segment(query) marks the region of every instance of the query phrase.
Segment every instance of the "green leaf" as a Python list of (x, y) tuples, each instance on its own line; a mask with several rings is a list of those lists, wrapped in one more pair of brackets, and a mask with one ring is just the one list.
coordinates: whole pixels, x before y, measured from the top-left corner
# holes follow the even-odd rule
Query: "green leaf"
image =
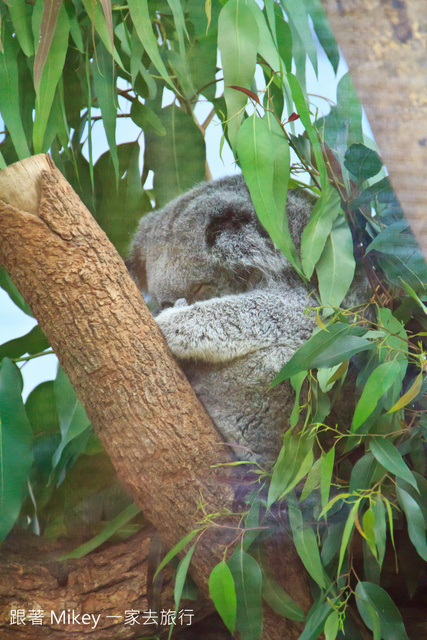
[(17, 520), (26, 491), (27, 483), (33, 460), (31, 448), (32, 444), (32, 432), (26, 414), (21, 395), (21, 379), (18, 369), (9, 359), (4, 358), (0, 370), (0, 521), (0, 541), (4, 540)]
[(421, 389), (423, 380), (423, 374), (421, 373), (415, 378), (413, 383), (408, 390), (393, 406), (387, 413), (392, 413), (403, 408), (408, 405), (411, 401), (415, 399), (419, 393)]
[(397, 483), (396, 488), (397, 496), (400, 504), (405, 512), (407, 521), (409, 538), (423, 560), (427, 561), (427, 546), (425, 524), (424, 516), (420, 507), (414, 498)]
[[(255, 0), (247, 0), (248, 5), (252, 11), (258, 27), (259, 38), (258, 43), (258, 53), (274, 71), (278, 72), (281, 66), (277, 48), (274, 42), (266, 21), (265, 16)], [(270, 12), (274, 17), (274, 12)]]
[[(114, 74), (114, 62), (111, 56), (102, 42), (98, 42), (92, 66), (92, 73), (95, 86), (96, 95), (102, 115), (102, 119), (116, 176), (116, 182), (119, 178), (119, 163), (117, 151), (116, 138), (117, 100), (115, 89)], [(88, 127), (92, 127), (91, 122)]]
[(365, 536), (366, 541), (374, 557), (377, 559), (377, 552), (375, 534), (375, 515), (373, 510), (370, 506), (365, 512), (363, 516), (362, 523), (362, 529)]
[(14, 28), (19, 44), (27, 57), (31, 57), (34, 53), (34, 48), (32, 36), (28, 20), (27, 19), (27, 2), (24, 0), (9, 0), (7, 4)]
[(342, 537), (341, 541), (339, 559), (337, 570), (337, 576), (340, 577), (340, 573), (341, 569), (344, 559), (345, 554), (350, 545), (351, 536), (355, 525), (355, 518), (356, 518), (360, 503), (359, 499), (353, 506), (347, 518)]
[(374, 529), (375, 541), (378, 554), (378, 562), (380, 569), (382, 566), (385, 554), (386, 544), (387, 529), (386, 522), (386, 512), (384, 504), (380, 496), (376, 495), (373, 499), (371, 506), (375, 518)]
[(333, 470), (335, 458), (335, 449), (333, 446), (327, 453), (323, 459), (323, 463), (321, 469), (321, 477), (320, 481), (321, 491), (321, 499), (322, 509), (324, 509), (328, 503)]
[(378, 438), (372, 438), (370, 442), (370, 450), (377, 460), (386, 470), (407, 482), (417, 490), (417, 484), (415, 478), (403, 459), (401, 455), (394, 445), (388, 439)]
[[(102, 42), (119, 66), (124, 69), (123, 64), (117, 52), (113, 46), (112, 41), (111, 23), (107, 24), (105, 9), (105, 5), (107, 0), (103, 0), (98, 3), (91, 0), (82, 0), (82, 2), (87, 14), (91, 21), (95, 30), (98, 34)], [(142, 3), (145, 0), (141, 0)]]
[[(331, 367), (349, 358), (348, 351), (345, 347), (345, 343), (337, 341), (341, 338), (343, 339), (356, 334), (362, 334), (366, 331), (360, 327), (343, 323), (336, 323), (328, 326), (326, 330), (322, 330), (311, 337), (303, 346), (298, 349), (289, 361), (276, 377), (271, 384), (271, 387), (293, 376), (301, 371), (305, 371), (314, 367)], [(373, 345), (366, 340), (362, 344), (359, 338), (357, 351), (361, 351), (365, 348), (372, 348)], [(354, 353), (354, 344), (352, 341), (350, 352)], [(339, 344), (339, 349), (335, 352), (335, 343)], [(327, 357), (323, 356), (327, 353)]]
[(310, 575), (322, 589), (326, 588), (325, 573), (321, 561), (316, 535), (313, 529), (304, 525), (302, 515), (298, 504), (294, 496), (290, 495), (288, 498), (289, 517), (294, 543), (298, 554), (305, 567)]
[(223, 561), (214, 567), (209, 577), (209, 592), (217, 611), (231, 634), (234, 633), (236, 621), (236, 609), (237, 605), (236, 594), (233, 577), (229, 568), (226, 563)]
[(351, 432), (356, 432), (363, 423), (371, 414), (377, 406), (378, 402), (383, 394), (387, 392), (394, 382), (396, 378), (400, 373), (400, 364), (395, 360), (391, 360), (379, 365), (372, 373), (369, 377), (366, 383), (361, 396), (357, 404), (354, 415), (351, 428)]
[(309, 471), (301, 494), (300, 501), (302, 502), (316, 489), (320, 486), (321, 475), (324, 458), (323, 452), (321, 456), (316, 460)]
[(276, 246), (283, 252), (297, 272), (301, 273), (301, 265), (288, 228), (285, 208), (287, 188), (290, 168), (290, 153), (288, 144), (284, 134), (277, 122), (267, 115), (261, 119), (255, 114), (244, 121), (238, 133), (236, 147), (239, 160), (251, 197), (259, 218)]
[(359, 582), (356, 587), (355, 593), (357, 606), (362, 619), (369, 629), (374, 630), (374, 625), (370, 615), (372, 609), (378, 617), (381, 629), (381, 638), (384, 640), (409, 640), (405, 630), (400, 613), (387, 592), (377, 585), (367, 582)]
[(170, 78), (167, 70), (163, 62), (159, 52), (157, 39), (154, 34), (149, 13), (147, 0), (129, 0), (128, 5), (131, 18), (139, 38), (152, 62), (164, 80), (175, 93), (176, 89)]
[(20, 115), (19, 78), (17, 59), (18, 53), (18, 48), (16, 40), (12, 37), (8, 29), (4, 26), (1, 30), (3, 48), (3, 52), (0, 52), (0, 112), (5, 125), (10, 134), (13, 144), (20, 161), (31, 154), (30, 153)]
[(307, 372), (300, 372), (291, 378), (290, 382), (295, 392), (295, 397), (294, 406), (290, 418), (290, 426), (292, 430), (297, 424), (299, 419), (300, 409), (300, 395), (303, 384), (307, 376)]
[(237, 133), (243, 117), (243, 113), (247, 100), (245, 94), (229, 87), (236, 86), (250, 89), (255, 73), (257, 51), (259, 39), (259, 33), (257, 23), (252, 11), (242, 0), (228, 0), (227, 4), (222, 8), (218, 21), (218, 47), (220, 51), (225, 84), (224, 95), (227, 107), (228, 135), (231, 145), (235, 145)]
[(140, 103), (136, 98), (132, 103), (130, 115), (133, 121), (144, 131), (148, 130), (160, 136), (166, 136), (166, 130), (157, 114), (144, 104)]
[(104, 527), (102, 531), (87, 542), (68, 553), (58, 558), (58, 561), (62, 561), (73, 558), (75, 559), (83, 557), (98, 547), (113, 536), (118, 531), (131, 520), (140, 513), (140, 509), (137, 505), (133, 504), (127, 507), (109, 523)]
[(360, 143), (350, 145), (345, 155), (344, 165), (353, 175), (359, 184), (376, 175), (382, 168), (383, 164), (377, 153), (371, 149)]
[(323, 252), (316, 266), (316, 271), (318, 278), (320, 295), (322, 304), (327, 307), (329, 306), (338, 307), (343, 300), (349, 289), (354, 277), (355, 269), (355, 262), (353, 254), (353, 239), (347, 221), (341, 216), (333, 222), (332, 230), (327, 241)]
[(61, 441), (53, 457), (53, 467), (57, 466), (66, 445), (85, 431), (89, 427), (90, 423), (83, 406), (78, 400), (74, 390), (66, 375), (59, 366), (57, 376), (54, 385), (54, 389), (61, 432)]
[[(68, 46), (69, 24), (67, 13), (62, 3), (56, 21), (55, 27), (50, 47), (44, 62), (40, 83), (36, 89), (36, 112), (33, 130), (33, 135), (34, 153), (39, 153), (46, 149), (44, 147), (44, 137), (56, 89), (63, 72), (64, 65)], [(38, 39), (40, 32), (37, 24), (35, 24), (35, 32)]]
[(37, 95), (39, 92), (41, 79), (44, 66), (46, 62), (54, 34), (59, 12), (62, 4), (61, 0), (44, 0), (43, 7), (43, 11), (40, 26), (40, 32), (36, 54), (34, 62), (34, 85)]
[(278, 459), (274, 467), (268, 494), (267, 509), (280, 497), (287, 493), (306, 475), (312, 466), (313, 462), (313, 438), (309, 438), (303, 437), (300, 433), (294, 434), (289, 430), (285, 433), (283, 446), (279, 454)]
[(329, 185), (327, 171), (318, 135), (316, 130), (311, 121), (310, 113), (303, 93), (300, 85), (296, 77), (289, 73), (287, 77), (292, 93), (292, 97), (294, 101), (297, 112), (306, 131), (309, 138), (314, 156), (317, 169), (319, 173), (320, 184), (323, 192), (327, 190)]
[(322, 602), (316, 601), (311, 608), (307, 616), (303, 632), (299, 637), (298, 640), (317, 640), (322, 630), (323, 630), (326, 618), (330, 615), (331, 609), (331, 604), (328, 602)]
[(302, 622), (305, 618), (304, 612), (301, 608), (277, 582), (271, 575), (267, 575), (263, 573), (262, 596), (265, 601), (275, 612), (284, 617), (291, 620)]
[(161, 110), (158, 114), (161, 122), (166, 131), (166, 136), (160, 138), (150, 131), (146, 131), (145, 138), (145, 149), (144, 164), (154, 171), (154, 187), (156, 195), (156, 202), (158, 206), (163, 206), (171, 200), (203, 180), (205, 176), (205, 143), (202, 133), (195, 124), (193, 118), (182, 109), (173, 104)]
[(287, 15), (290, 22), (292, 22), (303, 44), (305, 52), (306, 52), (313, 66), (316, 76), (318, 72), (317, 61), (317, 49), (312, 34), (308, 19), (308, 15), (303, 3), (298, 0), (281, 0), (281, 3)]
[(236, 626), (243, 640), (260, 640), (263, 626), (262, 597), (261, 599), (262, 577), (261, 570), (256, 560), (246, 553), (242, 551), (237, 551), (228, 559), (227, 564), (233, 577), (235, 586), (237, 601), (237, 609)]
[(193, 544), (179, 563), (176, 573), (175, 578), (174, 594), (174, 598), (176, 610), (178, 610), (184, 586), (192, 556), (196, 547), (196, 544)]
[(172, 11), (178, 38), (179, 46), (180, 51), (181, 55), (185, 55), (184, 35), (189, 37), (185, 23), (184, 15), (181, 3), (179, 0), (168, 0), (168, 3)]
[(340, 57), (339, 50), (329, 21), (321, 4), (318, 0), (304, 0), (306, 8), (312, 19), (314, 29), (319, 41), (327, 56), (334, 70), (335, 74), (337, 73)]
[(307, 278), (311, 278), (314, 268), (320, 257), (332, 228), (332, 224), (340, 212), (341, 200), (339, 194), (335, 189), (329, 187), (322, 193), (322, 197), (318, 199), (313, 208), (311, 213), (309, 222), (304, 229), (301, 239), (301, 255), (302, 265)]
[(0, 360), (4, 357), (15, 359), (27, 353), (31, 355), (41, 352), (49, 348), (49, 343), (38, 324), (36, 326), (23, 336), (14, 339), (0, 345)]
[(332, 611), (326, 620), (324, 628), (325, 640), (335, 640), (339, 629), (339, 615), (337, 611)]
[(179, 541), (166, 555), (160, 563), (155, 572), (153, 579), (154, 580), (161, 570), (190, 542), (201, 530), (200, 528), (192, 531)]
[(60, 430), (59, 422), (57, 412), (52, 379), (40, 384), (33, 389), (26, 400), (25, 407), (27, 415), (33, 431), (34, 435), (58, 434)]

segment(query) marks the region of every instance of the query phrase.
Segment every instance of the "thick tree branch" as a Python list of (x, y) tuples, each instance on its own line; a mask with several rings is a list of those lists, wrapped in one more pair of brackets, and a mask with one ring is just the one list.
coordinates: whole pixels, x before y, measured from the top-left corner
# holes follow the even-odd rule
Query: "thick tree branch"
[(366, 112), (384, 161), (389, 171), (392, 185), (424, 253), (427, 257), (427, 190), (427, 131), (426, 66), (427, 18), (425, 0), (353, 0), (349, 3), (338, 0), (323, 0), (323, 4), (334, 31), (335, 36), (349, 65), (352, 78)]
[[(202, 502), (207, 513), (217, 513), (233, 507), (232, 471), (214, 465), (231, 459), (211, 421), (197, 400), (185, 377), (175, 363), (157, 327), (116, 251), (48, 156), (37, 156), (11, 166), (0, 172), (0, 259), (46, 333), (121, 478), (167, 545), (172, 546), (195, 527), (197, 503)], [(192, 576), (206, 595), (209, 572), (221, 558), (227, 545), (236, 540), (237, 517), (229, 516), (220, 519), (199, 539), (192, 564)], [(275, 561), (274, 571), (283, 584), (292, 584), (293, 597), (306, 609), (310, 600), (304, 572), (291, 545), (285, 540), (269, 550)], [(292, 640), (300, 635), (299, 626), (276, 616), (267, 608), (263, 638), (270, 640)]]

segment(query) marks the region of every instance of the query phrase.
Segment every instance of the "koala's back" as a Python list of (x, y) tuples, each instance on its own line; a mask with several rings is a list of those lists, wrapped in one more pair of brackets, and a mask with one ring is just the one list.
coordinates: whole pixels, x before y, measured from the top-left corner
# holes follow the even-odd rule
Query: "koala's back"
[[(266, 466), (270, 466), (279, 452), (293, 406), (293, 390), (288, 382), (268, 391), (270, 382), (296, 350), (310, 337), (314, 321), (305, 314), (308, 294), (287, 260), (274, 246), (258, 220), (246, 184), (241, 176), (233, 176), (197, 186), (159, 211), (144, 217), (134, 239), (128, 264), (134, 278), (142, 290), (149, 293), (163, 311), (155, 318), (171, 349), (225, 441), (239, 445), (233, 450), (239, 459), (254, 459)], [(288, 222), (294, 242), (299, 248), (301, 235), (313, 205), (307, 197), (289, 192), (287, 204)]]

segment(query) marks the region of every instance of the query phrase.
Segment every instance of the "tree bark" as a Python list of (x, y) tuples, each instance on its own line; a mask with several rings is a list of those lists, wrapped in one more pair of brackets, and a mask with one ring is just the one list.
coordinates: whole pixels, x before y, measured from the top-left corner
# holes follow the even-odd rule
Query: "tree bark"
[[(37, 318), (81, 400), (120, 477), (167, 545), (171, 547), (197, 526), (203, 512), (225, 514), (233, 505), (233, 468), (217, 467), (218, 463), (231, 461), (231, 456), (170, 353), (164, 340), (115, 249), (48, 156), (36, 156), (11, 166), (0, 172), (0, 260)], [(223, 556), (227, 546), (239, 539), (238, 517), (223, 514), (199, 537), (191, 565), (192, 576), (206, 596), (209, 572)], [(285, 540), (274, 552), (275, 570), (283, 585), (292, 584), (292, 596), (307, 610), (310, 600), (306, 577), (295, 551)], [(266, 607), (263, 639), (295, 640), (301, 632), (301, 626), (277, 616)]]
[(415, 235), (425, 255), (427, 256), (427, 192), (425, 187), (427, 183), (427, 99), (426, 95), (427, 77), (426, 53), (427, 35), (427, 14), (424, 0), (353, 0), (347, 3), (340, 0), (323, 0), (323, 4), (334, 31), (335, 36), (349, 66), (351, 76), (367, 114), (374, 135), (390, 175), (392, 185)]

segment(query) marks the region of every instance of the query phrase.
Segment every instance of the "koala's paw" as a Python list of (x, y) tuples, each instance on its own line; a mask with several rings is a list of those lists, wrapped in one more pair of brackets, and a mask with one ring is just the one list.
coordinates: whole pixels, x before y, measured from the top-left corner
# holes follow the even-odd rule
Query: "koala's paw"
[(187, 303), (185, 299), (179, 299), (174, 306), (161, 312), (155, 319), (166, 340), (167, 343), (172, 352), (176, 357), (181, 359), (186, 357), (187, 343), (186, 334), (188, 330), (188, 323), (186, 318), (188, 307)]

